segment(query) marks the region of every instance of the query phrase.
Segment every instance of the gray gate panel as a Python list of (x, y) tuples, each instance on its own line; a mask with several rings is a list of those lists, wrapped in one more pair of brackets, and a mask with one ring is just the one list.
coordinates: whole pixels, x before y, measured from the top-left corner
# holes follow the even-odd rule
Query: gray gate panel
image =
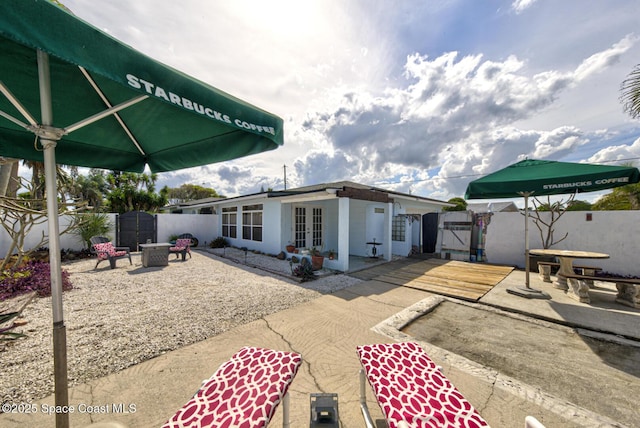
[(118, 246), (127, 246), (133, 251), (139, 251), (138, 244), (142, 243), (146, 243), (149, 239), (153, 242), (157, 242), (157, 226), (156, 217), (148, 213), (137, 211), (125, 213), (117, 217), (117, 230)]

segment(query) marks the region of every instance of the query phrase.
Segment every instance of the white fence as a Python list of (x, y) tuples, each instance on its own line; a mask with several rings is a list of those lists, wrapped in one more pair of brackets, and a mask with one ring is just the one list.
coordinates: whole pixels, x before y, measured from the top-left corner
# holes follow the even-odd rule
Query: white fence
[[(200, 246), (204, 246), (219, 236), (218, 227), (218, 215), (182, 214), (157, 214), (157, 234), (159, 242), (167, 242), (170, 235), (178, 235), (184, 233), (190, 233), (199, 239)], [(47, 221), (34, 226), (25, 239), (24, 249), (34, 248), (40, 241), (43, 235), (48, 236), (48, 228)], [(79, 236), (71, 233), (66, 233), (60, 236), (60, 249), (81, 250), (84, 246)], [(0, 229), (0, 258), (5, 257), (11, 243), (11, 239), (5, 230)], [(110, 238), (115, 239), (116, 214), (109, 214), (113, 231), (107, 234)], [(70, 216), (60, 216), (60, 231), (64, 230), (70, 221)]]
[[(610, 255), (609, 259), (582, 261), (586, 264), (590, 263), (599, 266), (604, 270), (615, 274), (640, 276), (640, 211), (612, 211), (566, 212), (556, 224), (554, 236), (559, 239), (568, 233), (567, 238), (551, 248), (557, 249), (578, 250), (605, 253)], [(506, 213), (494, 213), (488, 226), (485, 245), (486, 262), (517, 266), (523, 268), (525, 263), (524, 226), (524, 216), (520, 213), (510, 212)], [(530, 248), (542, 248), (542, 243), (538, 229), (530, 218), (529, 228)]]
[[(558, 239), (568, 232), (568, 238), (552, 248), (602, 252), (610, 255), (609, 259), (591, 261), (606, 271), (622, 275), (640, 276), (640, 211), (628, 211), (566, 212), (556, 224), (555, 236)], [(524, 217), (521, 213), (494, 213), (488, 226), (484, 249), (487, 262), (492, 263), (524, 267)], [(167, 241), (171, 234), (191, 233), (199, 239), (201, 246), (220, 236), (217, 215), (186, 214), (158, 214), (158, 241)], [(61, 236), (61, 248), (79, 250), (83, 246), (77, 235), (65, 234)], [(47, 225), (45, 223), (33, 229), (26, 240), (25, 247), (30, 248), (37, 244), (43, 232), (47, 235)], [(538, 230), (530, 218), (530, 248), (543, 248)], [(4, 230), (0, 230), (0, 258), (5, 256), (10, 243), (9, 237)], [(62, 230), (68, 220), (64, 216), (60, 220)], [(112, 224), (115, 224), (115, 215), (112, 215)], [(586, 220), (589, 213), (592, 220)], [(115, 237), (115, 233), (110, 233), (111, 238)]]

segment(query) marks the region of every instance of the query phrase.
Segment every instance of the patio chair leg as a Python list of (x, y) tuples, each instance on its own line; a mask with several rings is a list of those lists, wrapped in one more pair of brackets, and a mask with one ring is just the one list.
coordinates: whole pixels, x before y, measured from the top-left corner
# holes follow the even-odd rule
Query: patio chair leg
[(359, 373), (360, 379), (360, 405), (363, 416), (365, 423), (366, 428), (375, 428), (375, 425), (371, 417), (367, 406), (366, 399), (366, 378), (364, 370), (360, 369)]
[(284, 395), (282, 403), (283, 413), (283, 428), (289, 428), (290, 426), (290, 421), (289, 400), (289, 394), (288, 392)]

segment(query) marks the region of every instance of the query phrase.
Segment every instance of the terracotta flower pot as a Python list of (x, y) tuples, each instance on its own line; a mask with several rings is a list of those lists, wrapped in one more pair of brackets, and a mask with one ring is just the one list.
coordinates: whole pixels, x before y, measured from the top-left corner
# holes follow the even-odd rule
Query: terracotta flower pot
[(322, 267), (324, 259), (324, 256), (317, 256), (313, 255), (315, 256), (311, 256), (312, 264), (312, 270), (317, 271), (315, 270), (320, 270)]
[(289, 253), (293, 253), (295, 249), (295, 246), (291, 245), (287, 245), (286, 248), (287, 252)]

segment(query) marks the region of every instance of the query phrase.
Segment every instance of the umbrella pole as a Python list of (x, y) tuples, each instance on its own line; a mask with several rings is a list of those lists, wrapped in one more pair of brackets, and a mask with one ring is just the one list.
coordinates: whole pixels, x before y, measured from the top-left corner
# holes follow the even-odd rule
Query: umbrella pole
[(543, 291), (530, 288), (530, 261), (529, 257), (530, 253), (529, 230), (529, 208), (528, 199), (531, 194), (530, 192), (521, 192), (520, 194), (524, 197), (525, 223), (525, 286), (510, 287), (505, 290), (509, 293), (522, 297), (538, 299), (549, 299), (551, 298), (549, 294)]
[[(53, 340), (56, 424), (57, 428), (69, 428), (68, 397), (67, 361), (66, 328), (64, 324), (62, 302), (62, 289), (61, 258), (59, 236), (59, 228), (55, 150), (57, 137), (45, 130), (45, 137), (41, 136), (40, 140), (44, 150), (44, 161), (49, 242), (49, 252), (50, 272), (53, 318)], [(42, 124), (46, 127), (53, 123), (51, 96), (51, 90), (48, 55), (41, 51), (37, 51), (39, 78)]]
[(527, 289), (530, 289), (530, 257), (529, 253), (530, 249), (529, 234), (529, 217), (528, 198), (528, 194), (525, 194), (524, 200), (525, 218), (525, 285)]

